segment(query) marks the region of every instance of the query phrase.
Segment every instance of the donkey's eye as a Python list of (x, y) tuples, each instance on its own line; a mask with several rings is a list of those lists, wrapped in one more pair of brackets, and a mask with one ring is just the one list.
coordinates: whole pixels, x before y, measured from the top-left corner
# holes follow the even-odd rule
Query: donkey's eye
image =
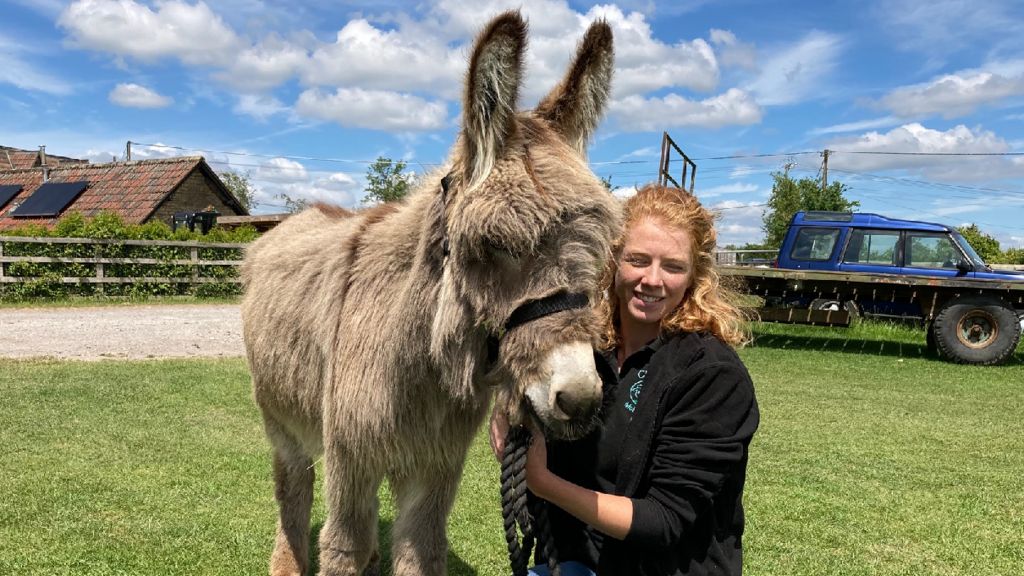
[(484, 244), (487, 256), (491, 258), (500, 259), (514, 259), (518, 257), (518, 255), (515, 251), (500, 240), (492, 238), (489, 238), (485, 240)]

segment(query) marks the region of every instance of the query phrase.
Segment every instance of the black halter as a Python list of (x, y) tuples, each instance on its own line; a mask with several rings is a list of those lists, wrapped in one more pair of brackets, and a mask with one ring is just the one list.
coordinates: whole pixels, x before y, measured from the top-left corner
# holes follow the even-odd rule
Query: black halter
[(589, 300), (586, 294), (580, 293), (571, 293), (562, 291), (539, 299), (527, 301), (514, 310), (504, 324), (501, 334), (491, 334), (488, 338), (487, 344), (488, 352), (488, 365), (492, 366), (497, 361), (500, 347), (500, 340), (513, 329), (537, 319), (563, 311), (586, 308), (589, 304)]

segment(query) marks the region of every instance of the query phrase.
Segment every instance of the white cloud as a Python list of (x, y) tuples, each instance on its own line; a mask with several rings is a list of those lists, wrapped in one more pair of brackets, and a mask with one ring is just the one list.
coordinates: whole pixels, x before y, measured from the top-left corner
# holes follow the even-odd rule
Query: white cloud
[(761, 105), (782, 105), (793, 104), (822, 95), (824, 80), (835, 68), (843, 48), (843, 42), (839, 36), (819, 31), (812, 31), (794, 45), (783, 48), (765, 59), (759, 75), (748, 87)]
[(235, 113), (251, 116), (259, 120), (264, 121), (272, 116), (289, 111), (289, 108), (273, 96), (265, 95), (241, 94), (233, 109)]
[(971, 70), (941, 76), (925, 83), (897, 88), (882, 98), (880, 103), (895, 114), (904, 117), (917, 117), (938, 114), (948, 119), (972, 113), (977, 107), (1002, 100), (1011, 96), (1024, 94), (1024, 79), (1020, 76), (1008, 76), (981, 70)]
[(564, 0), (523, 0), (512, 5), (505, 0), (440, 0), (433, 4), (431, 17), (425, 20), (429, 25), (441, 27), (448, 32), (438, 31), (437, 34), (449, 38), (471, 38), (495, 15), (512, 7), (516, 7), (529, 22), (532, 41), (533, 35), (554, 37), (571, 32), (574, 26), (578, 26), (581, 19), (581, 15), (571, 9)]
[(745, 178), (763, 171), (763, 170), (753, 166), (747, 165), (738, 165), (730, 171), (729, 178), (732, 179), (736, 179)]
[[(644, 15), (638, 12), (623, 14), (614, 4), (593, 8), (580, 23), (578, 33), (567, 37), (563, 31), (558, 37), (570, 41), (557, 46), (565, 63), (572, 54), (575, 46), (589, 22), (599, 17), (605, 18), (613, 30), (615, 41), (615, 73), (613, 85), (613, 94), (616, 99), (665, 88), (685, 88), (703, 92), (711, 91), (717, 86), (719, 79), (718, 63), (711, 47), (704, 39), (697, 39), (669, 44), (656, 39)], [(560, 78), (562, 73), (560, 69), (555, 79)]]
[(758, 191), (759, 187), (753, 183), (741, 182), (726, 184), (712, 187), (702, 188), (699, 192), (701, 199), (711, 198), (731, 194), (750, 194)]
[(421, 131), (441, 129), (447, 124), (447, 109), (443, 102), (426, 100), (413, 95), (384, 91), (339, 88), (332, 94), (326, 94), (317, 89), (306, 90), (300, 96), (295, 106), (296, 112), (304, 116), (336, 122), (343, 126), (395, 131)]
[(848, 132), (853, 132), (881, 128), (901, 123), (897, 118), (890, 116), (886, 117), (833, 125), (810, 130), (807, 134), (814, 135), (820, 135), (841, 133)]
[[(716, 223), (719, 248), (729, 244), (738, 245), (760, 242), (764, 236), (762, 228), (764, 207), (761, 202), (745, 202), (734, 200), (726, 200), (707, 207), (719, 214), (719, 219)], [(704, 199), (704, 195), (698, 189), (697, 194), (698, 198)]]
[(257, 170), (254, 178), (259, 180), (282, 183), (305, 182), (308, 178), (308, 174), (304, 166), (298, 162), (284, 158), (274, 158), (262, 163)]
[(743, 69), (752, 70), (756, 69), (757, 57), (756, 51), (753, 45), (741, 42), (736, 37), (731, 31), (716, 29), (711, 29), (710, 34), (711, 43), (716, 46), (720, 54), (719, 61), (723, 67), (738, 67)]
[(169, 97), (161, 95), (153, 90), (137, 84), (131, 83), (120, 83), (109, 93), (108, 97), (109, 101), (120, 106), (127, 107), (148, 109), (155, 108), (162, 108), (168, 106), (173, 103), (173, 99)]
[(286, 182), (278, 180), (262, 180), (258, 174), (253, 177), (255, 196), (259, 212), (280, 212), (284, 201), (280, 196), (284, 195), (293, 200), (305, 200), (311, 202), (322, 202), (352, 208), (358, 206), (364, 188), (357, 179), (347, 173), (337, 172), (313, 178), (306, 177), (299, 181)]
[(83, 155), (77, 157), (88, 160), (92, 163), (106, 163), (115, 161), (124, 160), (124, 151), (115, 152), (108, 150), (89, 148)]
[(165, 145), (161, 142), (157, 142), (151, 145), (147, 144), (141, 145), (134, 142), (131, 147), (132, 160), (168, 158), (186, 155), (194, 155), (199, 156), (204, 154), (199, 151), (184, 151), (178, 148)]
[(216, 73), (214, 77), (234, 87), (245, 90), (256, 91), (270, 89), (283, 83), (292, 77), (298, 75), (306, 68), (309, 57), (307, 50), (303, 47), (280, 39), (276, 36), (271, 36), (260, 43), (249, 47), (237, 54), (228, 69)]
[(459, 93), (465, 62), (459, 51), (449, 50), (439, 38), (416, 36), (398, 31), (381, 31), (363, 19), (356, 19), (348, 22), (338, 33), (335, 43), (323, 45), (313, 52), (303, 73), (303, 80), (309, 84), (319, 86), (356, 86), (366, 89), (393, 90), (399, 91), (428, 90), (447, 93), (453, 96)]
[(735, 87), (722, 94), (700, 101), (690, 100), (675, 94), (670, 94), (664, 97), (646, 99), (639, 96), (632, 96), (613, 102), (610, 110), (620, 129), (627, 129), (633, 131), (649, 131), (686, 126), (695, 126), (707, 128), (715, 128), (731, 125), (747, 125), (761, 122), (762, 110), (749, 94)]
[(58, 24), (68, 32), (70, 43), (75, 46), (151, 62), (166, 57), (175, 57), (190, 65), (224, 65), (230, 63), (240, 46), (240, 40), (230, 28), (202, 1), (192, 4), (179, 0), (167, 0), (157, 3), (156, 10), (132, 0), (77, 0), (69, 5), (59, 17)]
[[(702, 91), (714, 90), (718, 82), (718, 67), (713, 50), (704, 39), (669, 44), (655, 38), (645, 14), (635, 11), (627, 13), (614, 4), (597, 5), (580, 14), (562, 0), (525, 0), (518, 5), (530, 28), (529, 46), (526, 56), (524, 86), (522, 92), (523, 105), (531, 106), (562, 78), (579, 42), (592, 22), (602, 17), (612, 29), (615, 39), (615, 79), (612, 87), (616, 98), (664, 88), (679, 87)], [(400, 21), (399, 30), (403, 35), (418, 37), (417, 42), (424, 44), (429, 36), (448, 46), (454, 41), (462, 43), (448, 52), (448, 58), (436, 57), (435, 68), (441, 64), (450, 69), (446, 73), (452, 88), (458, 89), (473, 36), (495, 14), (509, 7), (503, 0), (468, 1), (464, 0), (443, 0), (433, 6), (428, 16), (420, 22)]]
[(1007, 177), (1024, 176), (1024, 163), (1001, 157), (982, 157), (870, 154), (849, 154), (843, 152), (913, 152), (954, 154), (961, 153), (1001, 153), (1009, 150), (1007, 143), (991, 131), (959, 125), (945, 131), (930, 129), (918, 123), (912, 123), (895, 128), (887, 133), (871, 132), (855, 137), (842, 138), (829, 143), (828, 148), (840, 151), (830, 157), (829, 168), (859, 172), (874, 172), (886, 170), (906, 170), (920, 174), (927, 180), (956, 182), (989, 180)]

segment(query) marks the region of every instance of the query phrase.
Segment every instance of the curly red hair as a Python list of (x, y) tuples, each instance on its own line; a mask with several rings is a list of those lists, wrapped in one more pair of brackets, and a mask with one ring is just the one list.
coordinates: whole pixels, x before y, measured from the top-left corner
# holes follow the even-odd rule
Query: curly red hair
[(717, 241), (717, 234), (714, 226), (715, 214), (703, 207), (694, 195), (679, 189), (653, 184), (644, 187), (625, 202), (625, 221), (622, 235), (612, 246), (612, 258), (605, 270), (601, 283), (605, 296), (597, 305), (597, 312), (602, 325), (601, 343), (607, 350), (620, 345), (619, 311), (620, 303), (613, 286), (626, 236), (637, 223), (647, 220), (653, 220), (669, 228), (687, 232), (691, 236), (693, 274), (692, 283), (680, 306), (661, 320), (661, 333), (692, 332), (708, 332), (731, 346), (741, 346), (750, 340), (745, 315), (737, 304), (738, 296), (736, 292), (723, 285), (715, 263), (714, 251)]

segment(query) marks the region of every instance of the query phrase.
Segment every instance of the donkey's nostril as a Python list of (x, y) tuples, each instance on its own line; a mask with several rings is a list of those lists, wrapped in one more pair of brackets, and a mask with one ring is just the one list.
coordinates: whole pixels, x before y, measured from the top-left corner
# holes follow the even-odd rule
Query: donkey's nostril
[(591, 402), (583, 395), (564, 390), (556, 392), (555, 397), (555, 404), (558, 410), (568, 419), (576, 419), (590, 408)]

